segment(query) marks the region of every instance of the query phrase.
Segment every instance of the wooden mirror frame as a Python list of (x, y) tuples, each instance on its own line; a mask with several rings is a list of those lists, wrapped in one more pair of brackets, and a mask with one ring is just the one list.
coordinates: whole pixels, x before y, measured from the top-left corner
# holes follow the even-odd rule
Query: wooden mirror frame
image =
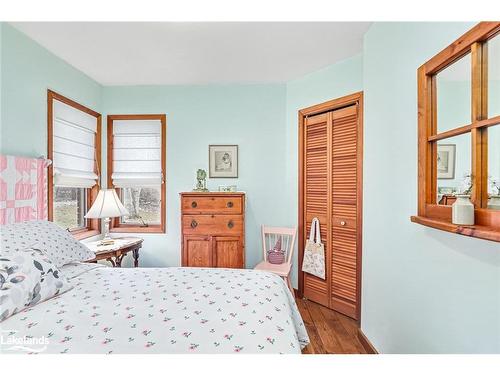
[[(488, 193), (487, 187), (488, 171), (487, 160), (488, 152), (487, 129), (491, 126), (500, 124), (500, 115), (488, 119), (487, 106), (488, 85), (487, 68), (487, 41), (500, 33), (500, 22), (481, 22), (424, 64), (418, 70), (418, 216), (412, 216), (410, 221), (438, 229), (469, 236), (500, 242), (500, 211), (487, 209)], [(454, 225), (451, 221), (451, 206), (438, 205), (436, 201), (437, 193), (437, 141), (467, 133), (471, 133), (472, 178), (473, 186), (471, 199), (475, 206), (475, 226)], [(471, 55), (471, 123), (441, 133), (437, 133), (437, 101), (436, 78), (437, 74), (467, 54)]]

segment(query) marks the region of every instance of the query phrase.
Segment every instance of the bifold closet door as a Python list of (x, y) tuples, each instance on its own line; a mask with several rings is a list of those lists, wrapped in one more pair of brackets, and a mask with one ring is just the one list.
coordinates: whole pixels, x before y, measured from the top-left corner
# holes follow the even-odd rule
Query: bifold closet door
[(302, 203), (303, 213), (303, 240), (308, 238), (312, 219), (316, 217), (320, 220), (322, 240), (325, 246), (326, 281), (306, 273), (303, 274), (303, 293), (304, 297), (359, 320), (360, 235), (361, 231), (361, 214), (362, 132), (358, 103), (341, 108), (304, 118), (302, 163), (303, 169)]
[(354, 318), (358, 317), (358, 225), (357, 221), (358, 213), (358, 189), (362, 189), (358, 183), (359, 164), (360, 152), (358, 148), (358, 105), (353, 105), (332, 112), (331, 153), (331, 225), (330, 232), (331, 244), (330, 249), (331, 253), (330, 264), (330, 299), (329, 304), (331, 308)]
[[(316, 216), (320, 222), (322, 240), (325, 246), (326, 257), (325, 262), (327, 275), (329, 271), (328, 234), (330, 212), (329, 208), (330, 155), (329, 139), (331, 138), (331, 113), (325, 113), (306, 118), (304, 124), (304, 185), (303, 189), (304, 193), (304, 238), (308, 238), (312, 219)], [(328, 276), (325, 280), (304, 272), (303, 291), (304, 297), (329, 307), (330, 284)]]

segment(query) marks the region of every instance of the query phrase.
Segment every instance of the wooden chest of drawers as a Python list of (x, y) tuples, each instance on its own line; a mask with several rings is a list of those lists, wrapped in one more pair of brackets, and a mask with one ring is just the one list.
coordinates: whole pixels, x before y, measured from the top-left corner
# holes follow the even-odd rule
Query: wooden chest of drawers
[(244, 242), (245, 238), (244, 229), (245, 193), (229, 193), (209, 192), (205, 193), (193, 192), (181, 193), (182, 266), (197, 267), (245, 268)]

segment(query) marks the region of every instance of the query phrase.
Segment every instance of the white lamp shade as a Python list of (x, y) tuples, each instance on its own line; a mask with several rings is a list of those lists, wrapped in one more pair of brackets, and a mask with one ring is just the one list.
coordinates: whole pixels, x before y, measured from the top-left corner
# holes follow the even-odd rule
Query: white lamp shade
[(107, 189), (105, 190), (100, 190), (96, 199), (94, 203), (90, 209), (85, 216), (85, 218), (91, 218), (93, 219), (98, 218), (117, 217), (122, 216), (129, 215), (128, 211), (123, 205), (119, 199), (114, 189)]

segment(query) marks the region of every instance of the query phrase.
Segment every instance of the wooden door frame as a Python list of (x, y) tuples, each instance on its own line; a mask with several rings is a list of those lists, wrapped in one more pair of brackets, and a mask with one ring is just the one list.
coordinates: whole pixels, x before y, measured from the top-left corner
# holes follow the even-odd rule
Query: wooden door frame
[(357, 192), (357, 217), (356, 217), (358, 228), (356, 240), (357, 247), (356, 253), (357, 301), (357, 319), (360, 323), (361, 315), (361, 289), (362, 275), (361, 271), (362, 265), (362, 208), (363, 186), (363, 91), (345, 96), (302, 109), (298, 111), (298, 133), (299, 131), (298, 144), (299, 153), (298, 162), (299, 177), (298, 182), (298, 253), (298, 297), (303, 298), (304, 278), (304, 273), (302, 267), (305, 240), (304, 231), (304, 151), (304, 119), (308, 116), (316, 115), (321, 113), (339, 109), (352, 105), (358, 105), (358, 126), (357, 149), (357, 186), (360, 187)]

